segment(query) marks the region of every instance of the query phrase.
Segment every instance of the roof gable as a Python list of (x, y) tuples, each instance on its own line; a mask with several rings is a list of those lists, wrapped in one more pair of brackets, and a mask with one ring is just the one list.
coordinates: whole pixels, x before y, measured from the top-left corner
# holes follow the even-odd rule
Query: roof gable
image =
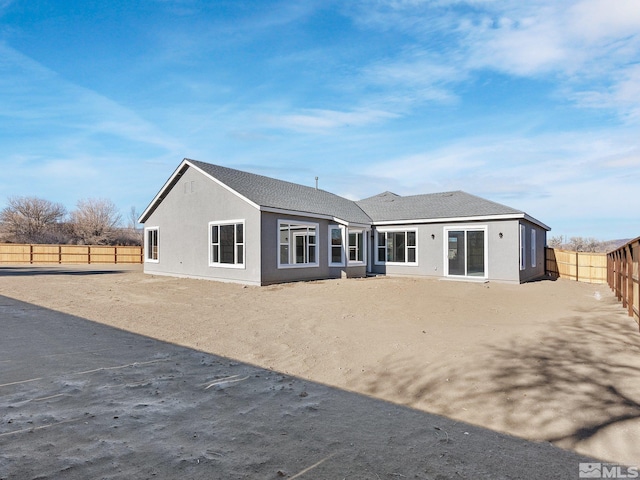
[(178, 169), (174, 173), (141, 216), (139, 222), (143, 224), (170, 190), (189, 167), (195, 168), (257, 208), (282, 210), (312, 215), (325, 216), (349, 223), (368, 224), (372, 221), (355, 202), (323, 190), (234, 169), (185, 158)]

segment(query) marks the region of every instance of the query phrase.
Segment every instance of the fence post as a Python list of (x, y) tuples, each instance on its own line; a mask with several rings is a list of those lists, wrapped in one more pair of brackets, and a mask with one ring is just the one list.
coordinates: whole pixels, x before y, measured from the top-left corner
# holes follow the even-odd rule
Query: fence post
[(87, 252), (88, 258), (88, 264), (91, 264), (91, 246), (87, 246), (88, 254)]

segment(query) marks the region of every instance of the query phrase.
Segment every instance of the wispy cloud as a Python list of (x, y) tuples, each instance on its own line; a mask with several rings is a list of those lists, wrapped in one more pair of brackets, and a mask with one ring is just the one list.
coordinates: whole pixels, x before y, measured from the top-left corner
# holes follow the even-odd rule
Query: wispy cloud
[(261, 118), (269, 127), (287, 129), (303, 132), (328, 133), (330, 130), (347, 127), (358, 127), (377, 123), (383, 120), (396, 117), (393, 113), (377, 110), (366, 110), (340, 111), (317, 109), (307, 109), (294, 113), (290, 113), (279, 115), (265, 115)]
[[(638, 103), (636, 92), (636, 66), (640, 58), (640, 9), (636, 0), (579, 0), (571, 2), (469, 1), (374, 0), (361, 2), (347, 11), (363, 28), (399, 31), (413, 39), (414, 46), (410, 57), (392, 61), (388, 67), (380, 67), (384, 60), (364, 69), (379, 76), (380, 82), (385, 81), (390, 89), (410, 86), (417, 91), (427, 92), (425, 99), (439, 100), (455, 98), (458, 81), (487, 70), (523, 77), (539, 78), (549, 74), (558, 84), (558, 88), (571, 92), (571, 96), (583, 105), (606, 107), (619, 110), (622, 115), (635, 114)], [(585, 88), (585, 84), (594, 85), (602, 85), (598, 90)], [(623, 75), (611, 73), (623, 70)]]
[(76, 140), (99, 135), (113, 135), (130, 141), (152, 145), (159, 148), (173, 151), (180, 150), (180, 144), (154, 125), (131, 110), (108, 98), (89, 89), (73, 84), (37, 62), (4, 44), (0, 43), (0, 85), (4, 92), (0, 115), (19, 123), (13, 126), (18, 131), (31, 129), (36, 124), (49, 124), (53, 131), (66, 130), (68, 136), (73, 136)]

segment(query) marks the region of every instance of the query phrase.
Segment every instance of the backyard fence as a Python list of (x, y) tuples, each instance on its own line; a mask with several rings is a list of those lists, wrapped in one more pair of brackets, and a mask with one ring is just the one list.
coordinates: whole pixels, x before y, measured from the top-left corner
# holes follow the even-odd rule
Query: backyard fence
[(640, 298), (639, 275), (640, 243), (640, 237), (607, 254), (608, 265), (607, 272), (607, 283), (613, 291), (618, 299), (627, 310), (629, 316), (632, 316), (640, 325)]
[(99, 263), (106, 264), (138, 264), (143, 262), (143, 251), (141, 246), (113, 246), (91, 245), (53, 245), (31, 244), (0, 244), (0, 263), (23, 264), (95, 264)]
[(546, 248), (546, 270), (548, 275), (557, 278), (562, 278), (589, 283), (607, 283), (608, 275), (608, 271), (607, 266), (608, 262), (606, 253), (579, 252), (562, 250), (551, 248)]

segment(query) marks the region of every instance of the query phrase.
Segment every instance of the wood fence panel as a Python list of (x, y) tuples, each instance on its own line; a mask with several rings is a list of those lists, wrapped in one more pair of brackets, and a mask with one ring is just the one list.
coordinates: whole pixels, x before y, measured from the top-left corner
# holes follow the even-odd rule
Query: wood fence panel
[(627, 310), (628, 314), (634, 318), (640, 324), (640, 277), (639, 273), (640, 247), (640, 237), (639, 237), (607, 255), (608, 266), (607, 267), (607, 282), (617, 298)]
[(30, 263), (31, 257), (31, 250), (30, 245), (16, 244), (8, 244), (4, 245), (0, 245), (0, 263)]
[(558, 278), (562, 278), (591, 283), (607, 283), (607, 254), (603, 253), (579, 252), (548, 248), (546, 249), (547, 269), (547, 274)]
[(17, 244), (0, 244), (0, 263), (29, 264), (91, 264), (95, 263), (110, 264), (139, 264), (143, 262), (143, 250), (141, 246), (113, 246), (61, 245)]

